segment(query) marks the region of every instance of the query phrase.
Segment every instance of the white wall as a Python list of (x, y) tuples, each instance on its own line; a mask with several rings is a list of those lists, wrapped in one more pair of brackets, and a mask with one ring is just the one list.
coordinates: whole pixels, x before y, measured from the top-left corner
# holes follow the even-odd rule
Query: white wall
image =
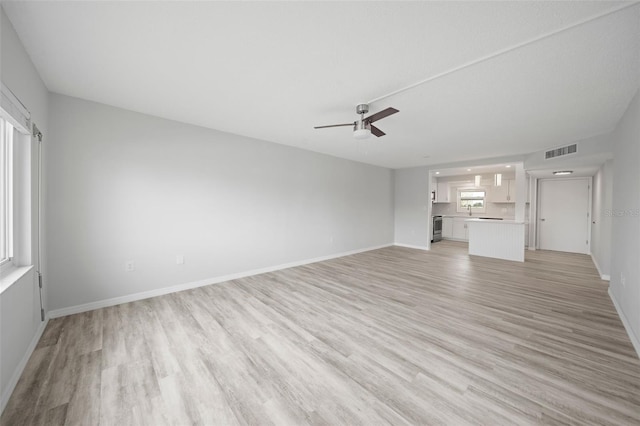
[[(32, 270), (0, 294), (0, 411), (4, 407), (30, 352), (30, 347), (38, 337), (44, 323), (40, 321), (39, 297), (35, 272)], [(46, 136), (48, 129), (48, 92), (3, 10), (0, 6), (0, 79), (25, 105), (31, 111), (32, 119)], [(38, 231), (36, 218), (34, 214), (31, 228), (33, 240), (31, 246), (35, 248), (35, 239)], [(37, 157), (32, 158), (32, 183), (37, 182)], [(32, 185), (31, 207), (37, 209), (37, 193)], [(37, 260), (37, 251), (29, 255), (22, 254), (23, 259), (29, 258), (33, 261)], [(31, 149), (35, 153), (37, 145), (33, 142)], [(46, 265), (43, 265), (43, 270), (46, 276)]]
[[(602, 158), (611, 158), (611, 133), (594, 136), (577, 141), (568, 141), (559, 145), (549, 147), (543, 150), (528, 154), (524, 161), (524, 168), (529, 171), (532, 170), (547, 169), (557, 167), (567, 168), (584, 166), (588, 166), (599, 163)], [(577, 144), (577, 153), (550, 159), (545, 159), (545, 153), (550, 149), (573, 144)]]
[[(393, 179), (391, 170), (363, 164), (276, 144), (175, 122), (52, 93), (50, 100), (50, 155), (47, 159), (49, 278), (51, 284), (50, 309), (55, 310), (268, 267), (392, 243), (393, 239)], [(125, 272), (125, 262), (135, 261), (135, 271)], [(184, 255), (185, 265), (176, 265), (176, 255)]]
[(395, 214), (394, 237), (396, 244), (424, 248), (428, 248), (430, 244), (430, 215), (429, 208), (431, 203), (429, 185), (429, 169), (425, 167), (417, 167), (415, 168), (399, 169), (395, 171)]
[(615, 131), (612, 212), (612, 246), (610, 291), (632, 338), (640, 356), (640, 166), (640, 97), (637, 92)]
[(603, 279), (609, 279), (610, 272), (611, 250), (611, 217), (613, 182), (613, 160), (607, 160), (600, 168), (593, 178), (591, 246), (591, 254), (600, 274)]

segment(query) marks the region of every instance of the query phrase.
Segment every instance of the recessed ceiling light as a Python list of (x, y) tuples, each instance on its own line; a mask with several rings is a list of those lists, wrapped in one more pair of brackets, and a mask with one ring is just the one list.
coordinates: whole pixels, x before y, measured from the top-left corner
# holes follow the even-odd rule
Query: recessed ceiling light
[(436, 171), (435, 173), (436, 175), (440, 174), (440, 172)]
[(573, 173), (573, 171), (554, 171), (553, 174), (556, 175), (569, 175)]
[(511, 165), (507, 165), (504, 167), (508, 168), (511, 168)]

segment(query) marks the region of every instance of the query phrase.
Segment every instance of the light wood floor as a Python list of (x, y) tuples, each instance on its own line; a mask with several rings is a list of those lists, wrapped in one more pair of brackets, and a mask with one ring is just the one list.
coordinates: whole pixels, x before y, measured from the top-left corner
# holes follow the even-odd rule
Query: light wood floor
[(2, 425), (257, 424), (449, 424), (453, 425), (550, 424), (640, 425), (640, 363), (607, 294), (607, 283), (600, 280), (588, 256), (547, 252), (528, 252), (525, 264), (467, 256), (464, 243), (440, 242), (429, 252), (393, 247), (51, 320), (0, 421)]

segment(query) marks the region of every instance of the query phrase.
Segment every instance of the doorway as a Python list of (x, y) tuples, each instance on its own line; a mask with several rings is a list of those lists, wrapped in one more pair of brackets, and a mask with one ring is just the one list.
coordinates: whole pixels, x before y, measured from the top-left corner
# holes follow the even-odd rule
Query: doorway
[(538, 194), (538, 240), (540, 249), (575, 253), (588, 254), (590, 249), (590, 203), (591, 199), (590, 178), (578, 178), (574, 179), (545, 179), (539, 181)]

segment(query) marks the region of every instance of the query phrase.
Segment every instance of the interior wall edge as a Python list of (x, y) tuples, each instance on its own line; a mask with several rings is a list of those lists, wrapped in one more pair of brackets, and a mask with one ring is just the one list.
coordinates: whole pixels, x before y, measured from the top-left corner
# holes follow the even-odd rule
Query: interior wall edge
[(16, 367), (7, 386), (2, 394), (0, 398), (0, 415), (2, 414), (27, 364), (39, 341), (49, 321), (49, 317), (47, 315), (44, 321), (40, 323), (40, 324), (29, 345), (26, 350), (24, 355), (19, 363)]
[(593, 253), (589, 253), (591, 257), (592, 261), (598, 272), (602, 280), (606, 281), (610, 281), (610, 275), (606, 274), (603, 274), (599, 265)]
[(396, 245), (405, 244), (414, 247), (430, 247), (430, 227), (431, 203), (428, 190), (430, 189), (429, 177), (430, 169), (426, 165), (417, 167), (394, 170), (394, 199), (394, 214), (393, 237)]
[(314, 263), (379, 249), (395, 245), (390, 243), (365, 248), (298, 261), (226, 275), (199, 280), (138, 293), (101, 300), (54, 310), (48, 312), (48, 318), (57, 318), (98, 309), (141, 300), (209, 285), (220, 284), (229, 281), (242, 278)]
[(612, 301), (614, 306), (632, 344), (639, 358), (640, 358), (640, 338), (636, 336), (628, 320), (615, 297), (610, 287), (609, 286), (608, 293)]

